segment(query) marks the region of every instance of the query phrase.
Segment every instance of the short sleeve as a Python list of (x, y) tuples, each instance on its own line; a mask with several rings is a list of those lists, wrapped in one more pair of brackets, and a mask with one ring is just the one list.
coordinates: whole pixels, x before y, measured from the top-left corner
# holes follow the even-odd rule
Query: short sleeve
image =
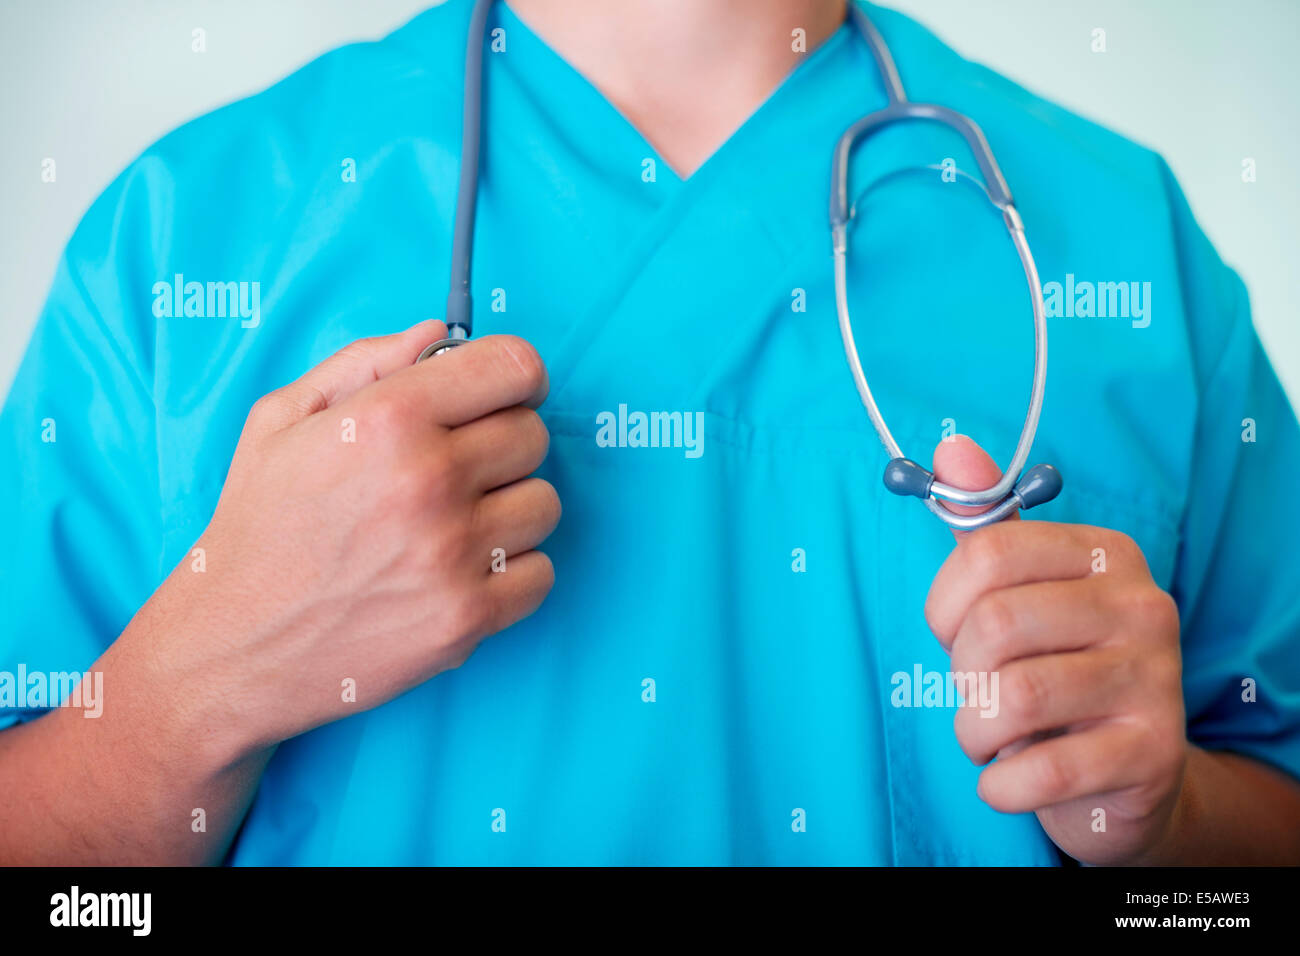
[(1180, 552), (1172, 590), (1182, 617), (1184, 688), (1190, 741), (1207, 749), (1232, 751), (1261, 760), (1300, 778), (1300, 522), (1290, 479), (1300, 473), (1300, 425), (1253, 328), (1246, 290), (1238, 276), (1222, 264), (1194, 223), (1180, 196), (1174, 212), (1184, 275), (1183, 296), (1191, 318), (1190, 343), (1196, 355), (1199, 399)]
[(37, 715), (58, 702), (36, 688), (51, 674), (84, 673), (124, 628), (159, 581), (160, 510), (151, 363), (153, 323), (148, 294), (149, 213), (138, 169), (128, 171), (93, 205), (70, 242), (0, 415), (0, 526), (4, 529), (0, 568), (4, 612), (0, 619), (0, 728)]

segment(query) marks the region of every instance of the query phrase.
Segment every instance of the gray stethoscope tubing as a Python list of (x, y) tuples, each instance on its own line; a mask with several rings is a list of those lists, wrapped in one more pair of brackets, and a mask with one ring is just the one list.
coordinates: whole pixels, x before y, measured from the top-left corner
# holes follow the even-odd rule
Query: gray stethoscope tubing
[[(952, 528), (969, 531), (1001, 520), (1019, 509), (1026, 509), (1054, 498), (1063, 486), (1059, 472), (1052, 465), (1036, 465), (1022, 476), (1037, 430), (1046, 384), (1047, 338), (1045, 307), (1036, 266), (1008, 187), (985, 138), (974, 122), (949, 108), (931, 104), (912, 103), (907, 100), (894, 61), (882, 37), (858, 7), (850, 1), (850, 15), (867, 44), (880, 73), (889, 99), (889, 105), (855, 122), (842, 135), (833, 153), (830, 213), (838, 322), (846, 356), (859, 394), (879, 438), (890, 457), (883, 479), (891, 493), (920, 497), (931, 512)], [(897, 122), (917, 119), (939, 122), (959, 132), (970, 147), (985, 181), (983, 192), (1000, 211), (1023, 267), (1032, 298), (1035, 341), (1033, 382), (1025, 421), (1011, 462), (999, 481), (984, 490), (965, 490), (937, 481), (932, 473), (905, 457), (885, 422), (866, 379), (852, 332), (847, 299), (848, 225), (855, 213), (848, 200), (848, 164), (855, 144), (875, 131)], [(995, 505), (979, 515), (959, 515), (942, 506), (940, 499), (973, 506)]]
[[(1045, 309), (1036, 268), (1008, 188), (981, 131), (971, 120), (943, 106), (908, 103), (888, 46), (861, 10), (850, 0), (850, 16), (868, 45), (888, 92), (889, 106), (854, 123), (839, 140), (833, 157), (830, 217), (835, 261), (835, 280), (838, 321), (853, 379), (874, 426), (891, 459), (885, 473), (885, 484), (893, 493), (918, 496), (935, 515), (952, 527), (965, 531), (998, 521), (1018, 508), (1027, 508), (1055, 497), (1061, 486), (1060, 474), (1050, 465), (1037, 465), (1019, 478), (1035, 436), (1045, 388), (1046, 362), (1046, 332)], [(848, 202), (848, 159), (857, 140), (878, 128), (905, 119), (927, 119), (943, 123), (959, 131), (971, 148), (986, 182), (984, 189), (993, 205), (999, 208), (1018, 252), (1033, 296), (1035, 331), (1034, 377), (1029, 408), (1012, 463), (997, 484), (981, 491), (965, 491), (934, 480), (933, 474), (905, 458), (883, 419), (866, 380), (853, 339), (847, 303), (847, 227), (854, 214)], [(461, 154), (449, 293), (446, 306), (447, 337), (424, 348), (417, 362), (464, 344), (472, 335), (471, 264), (477, 202), (482, 110), (483, 49), (487, 19), (493, 0), (477, 0), (471, 15), (465, 67)], [(946, 510), (938, 498), (969, 505), (998, 504), (981, 515), (963, 516)]]
[(471, 14), (467, 40), (462, 127), (462, 140), (449, 291), (446, 307), (447, 337), (426, 347), (417, 358), (418, 362), (465, 343), (472, 335), (472, 302), (470, 291), (472, 252), (477, 202), (482, 110), (482, 61), (487, 19), (493, 0), (477, 0)]

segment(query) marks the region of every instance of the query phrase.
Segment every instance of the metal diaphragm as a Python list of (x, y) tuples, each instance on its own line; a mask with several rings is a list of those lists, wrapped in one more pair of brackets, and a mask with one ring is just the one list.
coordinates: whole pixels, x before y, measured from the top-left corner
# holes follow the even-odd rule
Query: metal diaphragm
[(435, 355), (441, 354), (455, 347), (467, 344), (468, 339), (460, 338), (446, 338), (435, 342), (426, 347), (419, 355), (416, 360), (416, 364), (428, 358)]

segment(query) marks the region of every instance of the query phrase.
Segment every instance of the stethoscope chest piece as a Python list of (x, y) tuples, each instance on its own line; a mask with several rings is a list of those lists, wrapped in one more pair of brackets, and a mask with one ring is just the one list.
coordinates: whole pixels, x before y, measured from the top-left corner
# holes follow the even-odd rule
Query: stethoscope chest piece
[(469, 340), (464, 338), (446, 338), (430, 344), (422, 350), (416, 360), (417, 364), (433, 356), (442, 354), (456, 347), (467, 344)]

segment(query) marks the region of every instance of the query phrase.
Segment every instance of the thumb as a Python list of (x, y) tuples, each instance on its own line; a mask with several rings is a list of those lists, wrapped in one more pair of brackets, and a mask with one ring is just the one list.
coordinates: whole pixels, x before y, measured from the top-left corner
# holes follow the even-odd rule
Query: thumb
[[(980, 446), (967, 436), (957, 435), (950, 439), (940, 441), (935, 450), (933, 472), (937, 480), (964, 490), (977, 490), (986, 488), (994, 484), (1002, 474), (997, 464)], [(969, 506), (943, 501), (942, 506), (955, 513), (965, 515), (979, 514), (994, 506)], [(959, 540), (969, 532), (952, 529), (955, 537)], [(1016, 511), (1003, 520), (1018, 520), (1020, 512)]]
[(446, 327), (440, 320), (426, 320), (402, 332), (357, 340), (347, 345), (291, 383), (267, 395), (255, 410), (257, 421), (256, 430), (261, 433), (277, 431), (338, 403), (370, 384), (412, 364), (427, 344), (446, 337)]

